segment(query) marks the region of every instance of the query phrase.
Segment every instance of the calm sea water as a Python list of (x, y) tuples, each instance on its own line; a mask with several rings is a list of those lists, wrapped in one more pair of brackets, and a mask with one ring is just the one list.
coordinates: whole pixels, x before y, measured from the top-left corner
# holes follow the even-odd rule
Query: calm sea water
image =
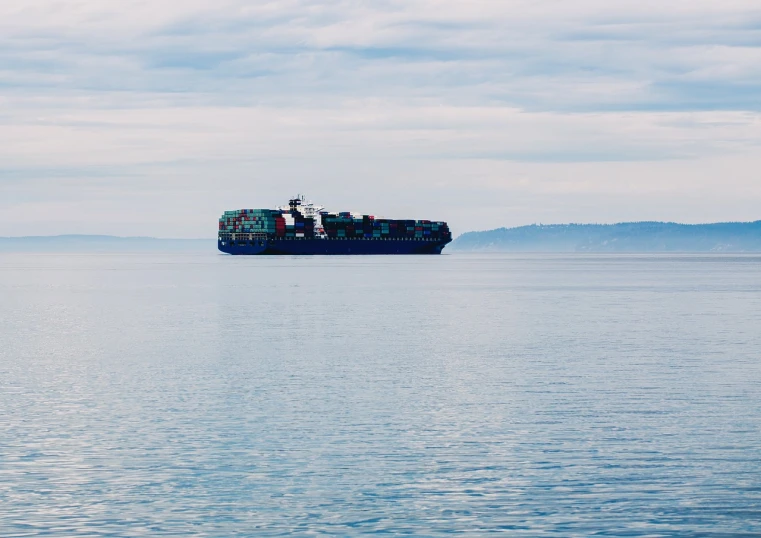
[(0, 536), (234, 536), (493, 533), (509, 531), (511, 536), (757, 536), (761, 534), (761, 256), (446, 255), (437, 257), (267, 258), (226, 256), (209, 254), (0, 254)]

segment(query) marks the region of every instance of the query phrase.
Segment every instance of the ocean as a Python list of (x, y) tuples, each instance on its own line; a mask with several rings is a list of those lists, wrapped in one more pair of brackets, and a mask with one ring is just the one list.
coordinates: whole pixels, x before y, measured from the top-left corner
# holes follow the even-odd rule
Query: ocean
[(761, 536), (761, 255), (450, 255), (410, 257), (232, 257), (214, 253), (144, 253), (0, 254), (0, 536), (250, 536), (390, 534), (424, 536), (503, 533), (513, 536)]

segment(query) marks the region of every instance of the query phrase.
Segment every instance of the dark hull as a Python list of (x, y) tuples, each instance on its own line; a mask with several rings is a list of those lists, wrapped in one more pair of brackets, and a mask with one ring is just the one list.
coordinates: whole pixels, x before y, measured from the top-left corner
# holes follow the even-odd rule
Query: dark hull
[(416, 240), (370, 239), (276, 239), (263, 241), (245, 242), (244, 244), (218, 241), (218, 249), (225, 253), (236, 255), (365, 255), (382, 254), (386, 255), (401, 254), (440, 254), (445, 245), (449, 242)]

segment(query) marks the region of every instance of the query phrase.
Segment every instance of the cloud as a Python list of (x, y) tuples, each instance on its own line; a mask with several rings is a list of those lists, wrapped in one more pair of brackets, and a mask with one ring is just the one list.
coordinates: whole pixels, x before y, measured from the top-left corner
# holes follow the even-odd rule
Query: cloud
[[(172, 226), (166, 232), (186, 236), (201, 233), (208, 217), (244, 196), (247, 205), (287, 195), (300, 183), (349, 204), (343, 194), (350, 185), (354, 199), (379, 202), (388, 213), (409, 203), (392, 200), (436, 190), (442, 212), (456, 209), (465, 223), (479, 215), (484, 200), (461, 209), (462, 188), (446, 169), (466, 173), (475, 162), (485, 178), (477, 191), (485, 200), (504, 186), (518, 196), (546, 197), (583, 193), (623, 201), (616, 190), (585, 180), (553, 181), (564, 169), (582, 171), (587, 164), (607, 167), (609, 183), (620, 183), (618, 171), (640, 162), (649, 171), (633, 182), (644, 196), (666, 196), (651, 185), (679, 185), (667, 162), (689, 163), (678, 172), (693, 175), (703, 162), (753, 162), (761, 139), (761, 5), (744, 0), (655, 3), (624, 0), (613, 5), (596, 0), (552, 1), (446, 1), (308, 2), (297, 0), (256, 3), (233, 0), (98, 2), (91, 0), (28, 0), (0, 5), (0, 234), (18, 234), (15, 215), (44, 202), (62, 227), (73, 204), (97, 203), (123, 215), (125, 231), (138, 226), (166, 199), (180, 200), (199, 215), (191, 228)], [(755, 195), (753, 174), (738, 168), (737, 201)], [(516, 182), (524, 165), (544, 169), (527, 184)], [(383, 198), (385, 183), (404, 188)], [(712, 185), (715, 193), (724, 192), (719, 174)], [(53, 198), (71, 200), (56, 211)], [(692, 200), (696, 216), (703, 206)]]

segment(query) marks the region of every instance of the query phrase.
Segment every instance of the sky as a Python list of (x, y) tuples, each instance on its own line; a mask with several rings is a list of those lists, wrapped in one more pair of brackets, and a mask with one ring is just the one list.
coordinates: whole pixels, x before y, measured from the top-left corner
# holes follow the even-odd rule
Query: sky
[(299, 192), (330, 209), (354, 211), (389, 217), (447, 220), (455, 233), (537, 223), (662, 220), (688, 223), (761, 219), (761, 2), (745, 0), (638, 1), (568, 0), (561, 1), (415, 0), (392, 1), (108, 0), (7, 0), (0, 4), (0, 236), (88, 233), (166, 237), (215, 237), (218, 217), (225, 209), (275, 207)]

